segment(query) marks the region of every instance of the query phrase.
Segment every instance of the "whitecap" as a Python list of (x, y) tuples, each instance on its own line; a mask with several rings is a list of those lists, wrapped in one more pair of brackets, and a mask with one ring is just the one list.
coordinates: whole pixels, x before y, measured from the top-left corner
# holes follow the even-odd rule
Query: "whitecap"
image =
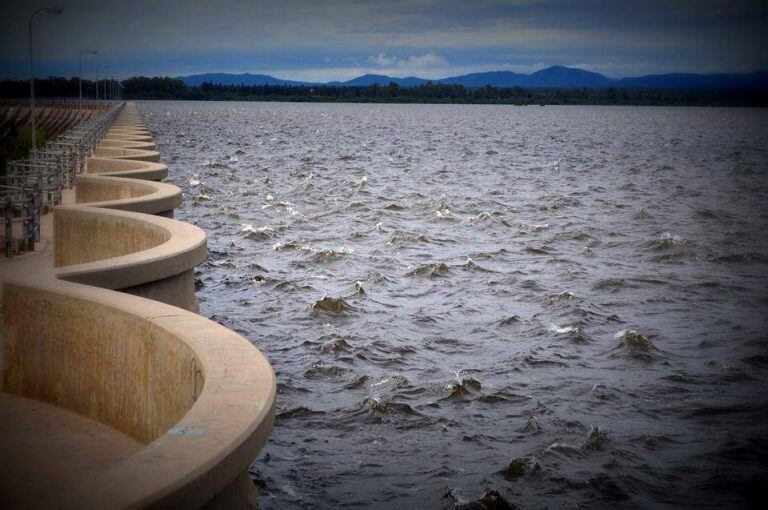
[(569, 300), (575, 297), (573, 293), (566, 291), (556, 294), (549, 294), (544, 296), (546, 300), (553, 303), (558, 302), (564, 300)]
[(481, 222), (485, 221), (491, 218), (491, 214), (487, 212), (480, 212), (479, 214), (475, 216), (471, 216), (467, 217), (466, 222), (466, 223), (470, 225)]
[(569, 326), (561, 327), (554, 324), (551, 324), (549, 328), (550, 331), (559, 334), (572, 334), (579, 333), (579, 328), (576, 326)]
[(267, 238), (275, 234), (275, 229), (268, 227), (255, 227), (249, 224), (242, 224), (239, 233), (243, 235), (244, 237), (252, 239), (262, 239)]

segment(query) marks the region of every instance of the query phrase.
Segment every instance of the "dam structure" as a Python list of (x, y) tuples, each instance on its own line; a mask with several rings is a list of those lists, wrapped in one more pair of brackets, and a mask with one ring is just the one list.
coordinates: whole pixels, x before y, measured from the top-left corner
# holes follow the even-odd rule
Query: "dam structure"
[(181, 204), (180, 188), (161, 182), (168, 172), (134, 104), (114, 103), (105, 111), (113, 116), (73, 181), (73, 189), (64, 189), (59, 200), (41, 215), (34, 249), (0, 260), (2, 315), (0, 344), (0, 508), (253, 508), (257, 498), (247, 467), (261, 450), (273, 425), (276, 390), (275, 374), (265, 357), (245, 338), (199, 315), (193, 269), (207, 257), (206, 236), (200, 228), (173, 219), (173, 210)]

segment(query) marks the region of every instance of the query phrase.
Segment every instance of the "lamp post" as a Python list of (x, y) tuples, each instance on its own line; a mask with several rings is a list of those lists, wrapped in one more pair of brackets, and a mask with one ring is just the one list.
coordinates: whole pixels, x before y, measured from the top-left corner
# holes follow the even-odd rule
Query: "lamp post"
[(34, 17), (38, 14), (43, 13), (49, 13), (55, 15), (61, 15), (64, 11), (60, 8), (47, 7), (39, 9), (32, 13), (29, 19), (29, 54), (30, 76), (30, 117), (32, 148), (36, 148), (36, 133), (35, 110), (34, 76), (33, 51), (33, 34), (32, 30)]
[(79, 73), (78, 77), (79, 89), (79, 109), (81, 117), (83, 112), (82, 103), (82, 56), (85, 54), (97, 55), (95, 54), (99, 53), (95, 50), (82, 50), (79, 55)]
[[(105, 82), (103, 94), (103, 99), (106, 100), (107, 98), (107, 85)], [(106, 69), (107, 71), (109, 69), (109, 65), (104, 65), (100, 67), (105, 70), (105, 78), (106, 76)], [(98, 88), (97, 89), (97, 93), (99, 93), (98, 92)], [(99, 94), (97, 94), (97, 99), (98, 97), (98, 95)]]

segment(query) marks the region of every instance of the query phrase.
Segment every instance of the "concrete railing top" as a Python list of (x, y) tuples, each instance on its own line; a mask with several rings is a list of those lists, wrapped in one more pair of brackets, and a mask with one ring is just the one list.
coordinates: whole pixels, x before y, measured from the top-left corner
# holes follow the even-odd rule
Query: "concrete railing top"
[(159, 152), (152, 150), (146, 150), (125, 148), (109, 147), (103, 147), (99, 146), (94, 149), (94, 155), (97, 157), (101, 157), (121, 159), (126, 159), (142, 161), (159, 162), (160, 156)]
[(152, 142), (152, 138), (151, 135), (147, 135), (134, 133), (116, 132), (108, 132), (102, 139), (102, 141), (108, 141), (112, 140), (123, 141), (145, 141)]
[(112, 158), (106, 158), (92, 157), (87, 159), (87, 174), (96, 174), (147, 180), (158, 181), (166, 177), (168, 173), (168, 167), (162, 163)]
[(132, 149), (151, 150), (155, 150), (156, 146), (152, 141), (129, 140), (102, 139), (98, 147), (102, 147), (109, 148), (107, 147)]

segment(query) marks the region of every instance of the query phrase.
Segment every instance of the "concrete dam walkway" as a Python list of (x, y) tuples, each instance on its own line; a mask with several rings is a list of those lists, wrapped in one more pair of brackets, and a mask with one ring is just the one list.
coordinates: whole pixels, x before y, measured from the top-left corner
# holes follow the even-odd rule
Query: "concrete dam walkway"
[(160, 182), (168, 173), (134, 105), (128, 102), (89, 158), (72, 191), (63, 193), (62, 203), (42, 218), (40, 240), (34, 252), (0, 262), (3, 320), (0, 332), (0, 438), (0, 507), (7, 508), (249, 508), (255, 506), (255, 490), (246, 469), (264, 444), (273, 425), (276, 385), (270, 364), (245, 338), (197, 314), (193, 268), (204, 260), (207, 251), (204, 231), (173, 219), (173, 211), (181, 202), (180, 188)]

